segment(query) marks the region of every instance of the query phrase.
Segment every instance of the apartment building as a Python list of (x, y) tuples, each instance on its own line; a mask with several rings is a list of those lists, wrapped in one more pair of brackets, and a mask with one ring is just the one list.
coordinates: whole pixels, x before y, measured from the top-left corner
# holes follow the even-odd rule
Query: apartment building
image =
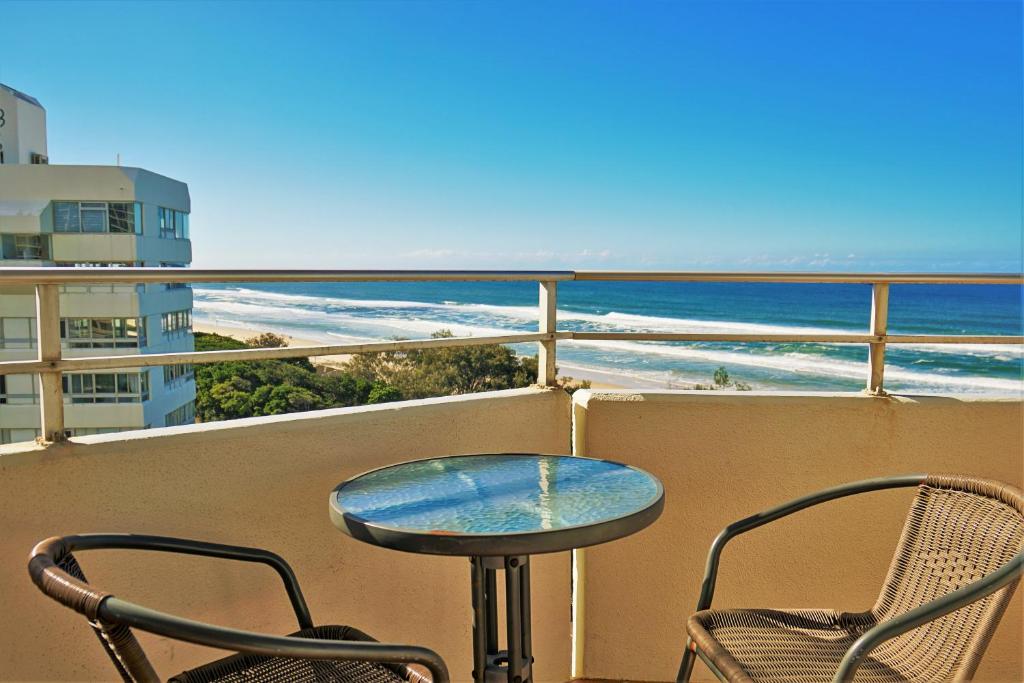
[[(187, 184), (136, 167), (51, 165), (47, 149), (45, 110), (35, 98), (0, 84), (0, 266), (187, 266), (192, 261), (188, 227), (190, 200)], [(62, 286), (60, 297), (63, 356), (146, 354), (194, 350), (191, 326), (192, 290), (186, 285), (183, 284)], [(194, 419), (195, 385), (191, 366), (172, 366), (107, 372), (67, 373), (63, 378), (66, 423), (70, 436), (191, 423)], [(36, 354), (35, 292), (30, 288), (0, 288), (0, 360), (32, 359)], [(38, 379), (32, 375), (0, 376), (0, 444), (30, 440), (39, 434)]]

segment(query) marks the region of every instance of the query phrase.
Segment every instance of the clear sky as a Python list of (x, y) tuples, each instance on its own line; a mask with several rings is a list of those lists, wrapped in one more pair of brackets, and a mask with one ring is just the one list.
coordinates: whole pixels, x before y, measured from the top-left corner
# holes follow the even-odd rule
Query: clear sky
[(580, 3), (398, 2), (282, 4), (204, 3), (54, 4), (0, 1), (0, 81), (38, 97), (48, 111), (50, 157), (54, 163), (113, 163), (116, 158), (190, 183), (194, 266), (372, 268), (376, 267), (1018, 270), (1022, 267), (1022, 21), (1020, 2)]

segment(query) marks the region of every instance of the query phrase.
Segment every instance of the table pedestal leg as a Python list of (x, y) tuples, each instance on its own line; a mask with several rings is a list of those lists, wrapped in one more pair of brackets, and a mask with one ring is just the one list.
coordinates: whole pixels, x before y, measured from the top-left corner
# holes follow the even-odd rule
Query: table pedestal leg
[[(530, 587), (529, 556), (522, 555), (503, 557), (471, 557), (474, 658), (473, 680), (477, 683), (531, 683), (533, 658), (531, 642)], [(498, 650), (497, 604), (498, 600), (496, 573), (499, 569), (505, 572), (506, 649)]]

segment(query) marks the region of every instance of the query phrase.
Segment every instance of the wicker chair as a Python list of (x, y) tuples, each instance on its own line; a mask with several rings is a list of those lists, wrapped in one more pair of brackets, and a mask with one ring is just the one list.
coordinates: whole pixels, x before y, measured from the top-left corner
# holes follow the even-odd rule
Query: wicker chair
[[(123, 680), (149, 683), (160, 680), (132, 632), (133, 628), (180, 640), (239, 653), (177, 675), (170, 680), (185, 683), (220, 681), (286, 681), (293, 683), (328, 681), (335, 683), (448, 683), (448, 674), (443, 660), (427, 648), (379, 643), (357, 629), (345, 626), (314, 626), (296, 578), (288, 564), (280, 556), (263, 550), (164, 537), (121, 534), (89, 534), (45, 539), (32, 550), (28, 573), (43, 593), (86, 617)], [(267, 564), (282, 578), (301, 630), (288, 636), (267, 635), (215, 626), (154, 611), (120, 599), (90, 586), (72, 552), (97, 549), (134, 549), (180, 553)], [(406, 663), (424, 666), (430, 677), (408, 668)]]
[[(1024, 561), (1024, 504), (1020, 490), (997, 482), (967, 477), (914, 475), (857, 482), (810, 495), (732, 524), (722, 531), (711, 546), (697, 612), (687, 620), (688, 639), (677, 681), (689, 681), (696, 655), (721, 679), (735, 682), (796, 681), (902, 681), (969, 680), (973, 675), (1020, 578)], [(821, 502), (868, 491), (909, 486), (919, 487), (879, 597), (870, 612), (844, 613), (831, 610), (751, 609), (710, 610), (720, 556), (724, 545), (735, 536)]]

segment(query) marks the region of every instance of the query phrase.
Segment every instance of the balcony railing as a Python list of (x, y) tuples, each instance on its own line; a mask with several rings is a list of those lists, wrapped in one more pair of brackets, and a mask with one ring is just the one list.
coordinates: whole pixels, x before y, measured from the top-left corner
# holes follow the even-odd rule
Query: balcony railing
[[(893, 284), (1024, 284), (1024, 275), (988, 274), (801, 273), (739, 272), (552, 271), (328, 270), (207, 270), (184, 268), (0, 268), (0, 285), (35, 285), (39, 343), (37, 360), (0, 362), (0, 374), (39, 373), (42, 436), (47, 442), (65, 438), (61, 378), (63, 372), (247, 360), (261, 360), (480, 345), (534, 342), (538, 343), (538, 384), (555, 385), (558, 340), (612, 340), (694, 342), (869, 344), (866, 391), (883, 397), (885, 348), (889, 344), (1024, 344), (1024, 335), (893, 335), (887, 333), (889, 287)], [(455, 281), (465, 282), (530, 281), (539, 284), (538, 332), (517, 332), (501, 335), (410, 340), (337, 345), (117, 356), (61, 357), (59, 296), (60, 286), (127, 283), (282, 282), (378, 282)], [(863, 334), (766, 334), (607, 332), (584, 332), (557, 330), (557, 283), (565, 281), (626, 281), (836, 283), (873, 285), (868, 331)]]

